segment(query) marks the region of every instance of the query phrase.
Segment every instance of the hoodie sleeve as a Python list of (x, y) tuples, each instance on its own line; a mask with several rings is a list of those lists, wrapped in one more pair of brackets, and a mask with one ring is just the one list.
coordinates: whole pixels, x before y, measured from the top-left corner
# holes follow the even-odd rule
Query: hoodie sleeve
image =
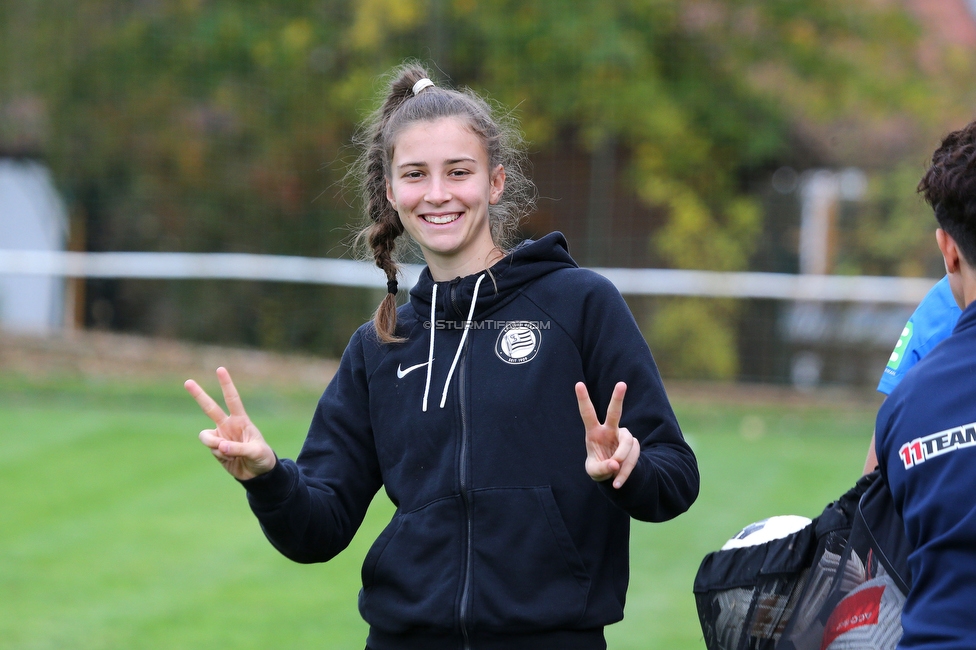
[(346, 548), (361, 524), (371, 501), (381, 485), (381, 477), (370, 423), (367, 376), (361, 329), (352, 338), (342, 357), (339, 368), (318, 403), (306, 440), (296, 461), (281, 459), (270, 473), (242, 482), (247, 491), (249, 504), (269, 541), (285, 556), (297, 562), (306, 563), (327, 561)]
[(621, 381), (627, 384), (620, 425), (627, 428), (641, 443), (641, 455), (631, 475), (620, 489), (614, 489), (610, 480), (599, 484), (607, 498), (638, 520), (657, 522), (669, 520), (686, 511), (697, 498), (700, 480), (696, 457), (683, 436), (667, 396), (655, 362), (631, 312), (617, 289), (605, 278), (596, 275), (584, 297), (581, 351), (586, 385), (600, 419), (604, 420), (614, 386)]

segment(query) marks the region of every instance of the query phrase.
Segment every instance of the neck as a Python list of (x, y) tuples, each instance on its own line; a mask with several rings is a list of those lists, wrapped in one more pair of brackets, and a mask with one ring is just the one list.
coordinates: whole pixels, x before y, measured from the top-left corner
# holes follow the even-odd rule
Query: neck
[(963, 310), (970, 305), (973, 301), (976, 301), (976, 276), (972, 273), (968, 273), (969, 277), (964, 279), (962, 286), (962, 303), (960, 306)]
[(451, 281), (455, 278), (476, 274), (489, 268), (503, 258), (505, 254), (501, 249), (493, 246), (490, 250), (483, 254), (471, 257), (462, 261), (436, 258), (432, 256), (425, 256), (428, 267), (435, 282)]

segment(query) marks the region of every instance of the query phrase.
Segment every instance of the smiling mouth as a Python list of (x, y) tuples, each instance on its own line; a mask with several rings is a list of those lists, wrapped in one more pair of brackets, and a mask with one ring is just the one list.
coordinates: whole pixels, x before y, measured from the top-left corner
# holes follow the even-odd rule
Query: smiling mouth
[(428, 223), (440, 225), (450, 223), (460, 218), (460, 213), (451, 213), (453, 214), (441, 215), (424, 215), (422, 218)]

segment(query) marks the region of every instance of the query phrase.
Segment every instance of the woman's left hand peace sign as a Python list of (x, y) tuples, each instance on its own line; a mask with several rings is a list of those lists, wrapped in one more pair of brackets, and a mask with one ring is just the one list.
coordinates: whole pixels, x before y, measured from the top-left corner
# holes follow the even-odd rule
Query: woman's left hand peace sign
[(575, 387), (581, 417), (585, 427), (587, 457), (585, 463), (585, 468), (589, 476), (596, 481), (603, 481), (613, 478), (613, 487), (618, 489), (624, 484), (636, 465), (640, 455), (640, 444), (626, 428), (619, 426), (622, 410), (623, 401), (627, 386), (624, 382), (617, 382), (608, 407), (605, 423), (600, 423), (584, 382), (578, 382)]

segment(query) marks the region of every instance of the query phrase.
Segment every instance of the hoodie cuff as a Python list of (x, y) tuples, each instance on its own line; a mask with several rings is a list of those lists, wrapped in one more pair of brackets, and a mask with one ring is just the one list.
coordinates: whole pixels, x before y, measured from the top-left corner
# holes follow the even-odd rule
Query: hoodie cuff
[(646, 459), (642, 456), (626, 481), (619, 489), (613, 487), (613, 479), (608, 479), (598, 484), (605, 495), (616, 505), (631, 515), (640, 519), (638, 514), (647, 509), (649, 505), (655, 504), (657, 500), (657, 494), (648, 494), (647, 490), (650, 473), (645, 466)]
[(270, 506), (276, 505), (286, 500), (292, 491), (293, 476), (286, 466), (286, 462), (276, 457), (276, 462), (271, 471), (250, 479), (237, 481), (246, 489), (250, 501), (255, 505)]

